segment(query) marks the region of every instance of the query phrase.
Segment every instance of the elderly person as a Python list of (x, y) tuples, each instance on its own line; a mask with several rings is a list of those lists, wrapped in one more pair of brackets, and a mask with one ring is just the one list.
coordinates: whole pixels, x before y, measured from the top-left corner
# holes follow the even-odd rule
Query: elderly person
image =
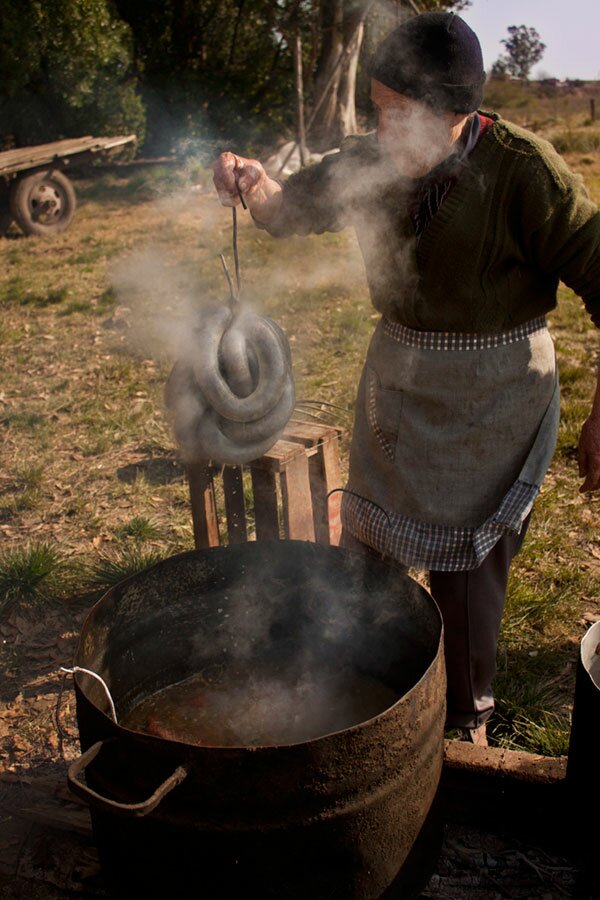
[[(238, 185), (258, 226), (278, 237), (354, 227), (364, 259), (372, 303), (380, 314), (359, 386), (347, 489), (342, 508), (344, 545), (430, 571), (430, 588), (444, 618), (448, 695), (448, 727), (461, 727), (474, 742), (486, 743), (485, 724), (494, 709), (492, 682), (496, 669), (496, 650), (510, 563), (523, 541), (530, 513), (555, 446), (560, 410), (554, 351), (544, 316), (555, 307), (559, 278), (581, 296), (595, 324), (600, 326), (600, 216), (582, 184), (548, 143), (492, 114), (479, 112), (485, 76), (479, 40), (463, 20), (451, 13), (426, 13), (405, 22), (381, 43), (370, 62), (371, 96), (379, 119), (376, 133), (346, 138), (339, 152), (281, 182), (268, 178), (259, 162), (224, 152), (215, 164), (215, 183), (223, 205), (238, 203)], [(579, 457), (584, 492), (600, 487), (600, 389), (580, 438)]]

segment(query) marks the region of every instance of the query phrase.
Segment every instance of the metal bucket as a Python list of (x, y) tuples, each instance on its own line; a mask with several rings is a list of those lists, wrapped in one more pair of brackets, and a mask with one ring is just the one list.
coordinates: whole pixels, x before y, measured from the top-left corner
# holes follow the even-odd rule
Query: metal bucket
[(597, 787), (600, 753), (600, 622), (596, 622), (586, 633), (581, 642), (576, 675), (576, 683), (567, 771), (567, 779), (575, 825), (573, 832), (575, 839), (574, 854), (580, 863), (581, 872), (576, 895), (583, 900), (597, 900), (600, 896), (600, 875), (598, 863), (598, 848), (600, 841), (600, 831), (595, 814), (598, 793)]
[[(396, 689), (400, 701), (368, 721), (294, 745), (208, 748), (132, 731), (114, 722), (101, 684), (79, 672), (75, 678), (78, 720), (83, 756), (69, 769), (69, 786), (89, 803), (102, 866), (111, 891), (118, 896), (276, 900), (364, 900), (415, 896), (429, 877), (438, 849), (430, 815), (442, 769), (445, 687), (441, 616), (428, 592), (400, 570), (338, 548), (300, 542), (253, 543), (183, 554), (169, 559), (111, 589), (94, 607), (83, 626), (75, 664), (98, 673), (109, 685), (119, 720), (146, 695), (213, 665), (227, 665), (233, 643), (244, 633), (237, 604), (241, 591), (267, 623), (246, 650), (259, 662), (267, 655), (289, 661), (305, 651), (306, 635), (311, 634), (312, 664), (335, 659)], [(285, 601), (274, 603), (264, 592), (273, 583), (286, 586)], [(341, 616), (342, 628), (331, 627)]]

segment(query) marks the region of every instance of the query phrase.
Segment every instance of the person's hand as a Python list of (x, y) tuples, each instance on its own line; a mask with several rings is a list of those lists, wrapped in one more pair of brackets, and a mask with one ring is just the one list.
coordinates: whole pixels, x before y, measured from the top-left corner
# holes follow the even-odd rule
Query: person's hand
[(265, 184), (267, 178), (264, 168), (258, 160), (244, 158), (230, 152), (223, 152), (213, 164), (214, 182), (221, 204), (225, 206), (236, 206), (241, 202), (238, 191), (238, 186), (245, 198), (251, 200), (253, 195), (258, 193)]
[(580, 488), (580, 492), (587, 492), (600, 489), (600, 416), (590, 416), (583, 425), (580, 437), (578, 450), (579, 476), (585, 478), (584, 482)]

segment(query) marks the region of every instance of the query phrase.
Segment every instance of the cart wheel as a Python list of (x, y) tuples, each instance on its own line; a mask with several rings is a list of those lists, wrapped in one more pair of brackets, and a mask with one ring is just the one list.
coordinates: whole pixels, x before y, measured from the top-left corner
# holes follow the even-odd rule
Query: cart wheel
[(12, 215), (26, 235), (51, 235), (62, 232), (69, 226), (76, 208), (76, 196), (70, 181), (58, 170), (40, 170), (21, 177), (11, 186), (9, 199)]
[(8, 189), (6, 185), (0, 182), (0, 236), (4, 236), (13, 220), (13, 217), (9, 207)]

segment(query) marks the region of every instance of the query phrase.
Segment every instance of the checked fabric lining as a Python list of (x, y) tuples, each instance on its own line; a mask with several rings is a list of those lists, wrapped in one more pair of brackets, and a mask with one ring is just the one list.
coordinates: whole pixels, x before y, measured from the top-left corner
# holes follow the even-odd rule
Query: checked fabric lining
[(447, 526), (424, 523), (392, 512), (387, 514), (374, 504), (364, 498), (344, 493), (342, 503), (342, 519), (346, 528), (359, 540), (383, 555), (399, 560), (417, 568), (445, 571), (456, 571), (476, 568), (507, 530), (520, 531), (524, 520), (531, 510), (539, 490), (537, 486), (517, 481), (512, 486), (503, 499), (497, 511), (482, 525), (477, 528)]

